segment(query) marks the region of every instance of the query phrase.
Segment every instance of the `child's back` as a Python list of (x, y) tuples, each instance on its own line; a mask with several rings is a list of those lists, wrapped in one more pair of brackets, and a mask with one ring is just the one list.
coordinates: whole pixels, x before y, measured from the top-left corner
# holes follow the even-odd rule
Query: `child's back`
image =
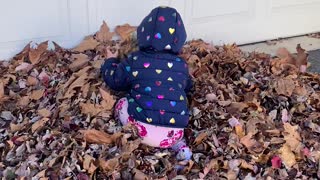
[[(144, 138), (146, 144), (158, 147), (170, 147), (182, 139), (183, 135), (183, 129), (187, 126), (189, 117), (188, 113), (186, 93), (191, 88), (191, 83), (186, 62), (177, 56), (183, 45), (186, 39), (186, 33), (183, 23), (179, 14), (175, 9), (166, 7), (162, 8), (160, 7), (155, 9), (147, 16), (144, 19), (137, 30), (138, 43), (140, 50), (131, 54), (128, 58), (120, 63), (116, 58), (108, 59), (102, 68), (103, 77), (107, 85), (116, 90), (124, 90), (128, 91), (127, 98), (120, 100), (116, 108), (116, 114), (124, 125), (129, 121), (137, 126), (140, 131), (140, 135)], [(122, 112), (124, 105), (127, 109), (126, 112)], [(188, 148), (183, 145), (178, 148)], [(154, 135), (152, 133), (159, 133)]]

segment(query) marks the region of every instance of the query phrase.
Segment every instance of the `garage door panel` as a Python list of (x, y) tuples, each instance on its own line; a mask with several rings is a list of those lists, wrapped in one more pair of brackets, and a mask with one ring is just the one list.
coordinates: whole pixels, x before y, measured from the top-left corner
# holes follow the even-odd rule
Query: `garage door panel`
[(277, 8), (286, 8), (292, 6), (300, 6), (301, 8), (301, 5), (307, 5), (311, 4), (320, 3), (320, 0), (272, 0), (272, 8), (276, 9)]
[[(244, 0), (240, 3), (236, 3), (239, 1), (235, 0), (227, 0), (223, 1), (217, 0), (192, 0), (192, 6), (193, 8), (192, 13), (192, 17), (195, 18), (214, 17), (218, 16), (222, 16), (231, 14), (248, 13), (250, 10), (250, 6), (251, 0)], [(235, 2), (238, 6), (234, 6)]]
[[(60, 36), (68, 32), (67, 20), (63, 18), (67, 13), (66, 9), (67, 5), (64, 0), (51, 1), (33, 0), (25, 1), (13, 0), (11, 1), (7, 1), (6, 6), (0, 6), (0, 11), (6, 16), (0, 16), (0, 22), (2, 22), (2, 27), (10, 27), (10, 32), (6, 33), (0, 33), (0, 43), (18, 41), (37, 38), (41, 37), (45, 37)], [(16, 5), (19, 4), (19, 6)], [(29, 5), (32, 4), (32, 6)]]

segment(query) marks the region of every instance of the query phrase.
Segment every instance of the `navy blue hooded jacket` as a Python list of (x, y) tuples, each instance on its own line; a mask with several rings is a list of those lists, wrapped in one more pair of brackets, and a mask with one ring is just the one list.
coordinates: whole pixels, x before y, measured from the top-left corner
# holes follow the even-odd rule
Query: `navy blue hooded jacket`
[(114, 58), (107, 59), (100, 69), (104, 80), (109, 87), (115, 90), (128, 91), (127, 98), (129, 103), (128, 114), (138, 121), (155, 125), (176, 128), (183, 128), (187, 126), (189, 118), (188, 113), (186, 93), (188, 92), (192, 85), (191, 79), (189, 78), (188, 67), (185, 61), (177, 56), (186, 40), (186, 32), (180, 15), (175, 9), (168, 7), (159, 7), (152, 10), (150, 14), (145, 17), (137, 29), (137, 35), (139, 47), (139, 51), (130, 54), (127, 59), (119, 61), (118, 59)]

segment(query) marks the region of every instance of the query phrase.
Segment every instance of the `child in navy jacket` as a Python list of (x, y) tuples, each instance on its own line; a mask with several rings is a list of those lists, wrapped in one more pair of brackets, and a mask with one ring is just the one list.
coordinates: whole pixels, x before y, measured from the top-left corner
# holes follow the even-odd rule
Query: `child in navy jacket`
[(128, 92), (127, 97), (120, 99), (115, 107), (115, 115), (120, 120), (123, 125), (130, 123), (136, 126), (143, 143), (154, 147), (167, 148), (173, 148), (177, 153), (178, 160), (186, 160), (190, 159), (192, 154), (183, 137), (184, 133), (184, 129), (187, 125), (189, 119), (186, 94), (190, 89), (192, 85), (191, 79), (189, 78), (188, 67), (185, 61), (177, 56), (185, 42), (186, 38), (186, 33), (183, 22), (179, 14), (174, 8), (166, 7), (159, 7), (152, 10), (150, 14), (145, 17), (137, 29), (137, 35), (139, 47), (139, 51), (133, 53), (126, 59), (121, 61), (115, 58), (108, 58), (100, 69), (104, 80), (109, 87), (115, 90)]

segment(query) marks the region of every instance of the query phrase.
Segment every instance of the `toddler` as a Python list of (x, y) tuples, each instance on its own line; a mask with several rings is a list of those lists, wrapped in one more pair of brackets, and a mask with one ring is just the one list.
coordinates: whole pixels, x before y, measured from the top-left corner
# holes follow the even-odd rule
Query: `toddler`
[(127, 91), (128, 95), (118, 101), (115, 107), (115, 117), (124, 125), (131, 123), (138, 129), (139, 135), (142, 139), (142, 143), (155, 147), (166, 148), (171, 148), (176, 151), (178, 160), (188, 160), (192, 157), (192, 152), (186, 144), (184, 138), (184, 128), (187, 126), (189, 118), (186, 94), (192, 86), (192, 82), (189, 76), (188, 67), (185, 61), (177, 56), (185, 42), (186, 38), (186, 33), (183, 22), (179, 14), (174, 8), (166, 7), (159, 7), (152, 10), (150, 14), (145, 17), (137, 29), (137, 35), (139, 50), (129, 55), (127, 59), (121, 61), (115, 58), (110, 58), (105, 61), (101, 68), (102, 76), (105, 82), (111, 89), (119, 91)]

